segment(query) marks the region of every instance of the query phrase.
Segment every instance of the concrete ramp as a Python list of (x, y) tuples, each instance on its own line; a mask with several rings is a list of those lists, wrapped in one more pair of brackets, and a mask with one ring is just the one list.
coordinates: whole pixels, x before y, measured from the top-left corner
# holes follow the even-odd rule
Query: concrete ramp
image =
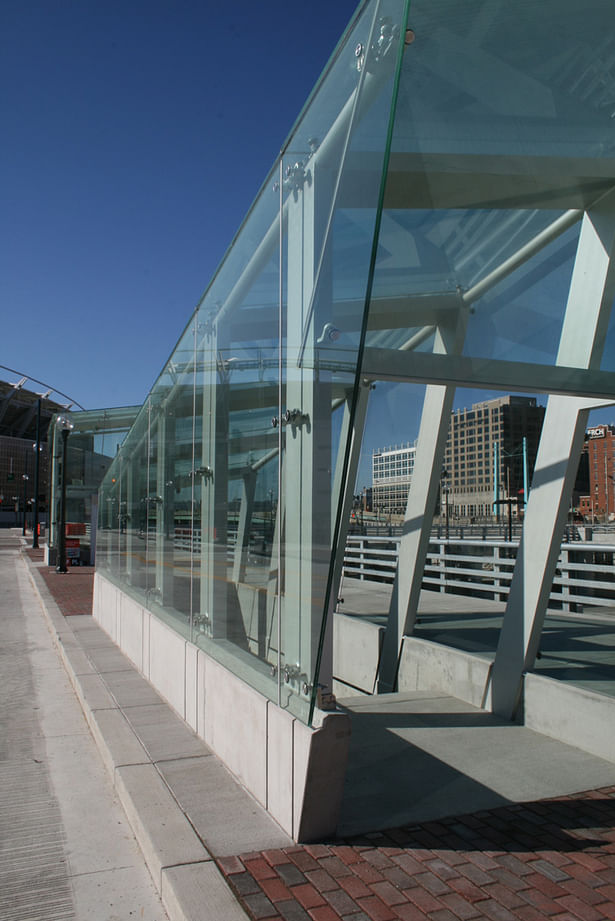
[(509, 804), (574, 793), (615, 783), (615, 764), (500, 718), (453, 697), (428, 690), (346, 699), (338, 702), (352, 715), (352, 735), (342, 810), (338, 833), (342, 836), (432, 820)]

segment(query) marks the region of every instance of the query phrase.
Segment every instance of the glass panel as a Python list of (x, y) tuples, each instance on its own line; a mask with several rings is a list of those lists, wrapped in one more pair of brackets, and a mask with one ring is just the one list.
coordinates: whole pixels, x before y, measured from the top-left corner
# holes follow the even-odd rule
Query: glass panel
[[(274, 185), (278, 177), (274, 172), (244, 226), (240, 247), (204, 299), (197, 313), (197, 350), (198, 360), (195, 455), (195, 505), (196, 527), (201, 534), (200, 553), (193, 572), (193, 596), (196, 601), (193, 636), (195, 642), (269, 696), (277, 699), (277, 635), (276, 630), (277, 566), (279, 534), (277, 525), (279, 430), (271, 421), (279, 417), (279, 189)], [(245, 234), (252, 241), (262, 235), (254, 251), (244, 250), (245, 263), (238, 262)]]
[[(474, 0), (412, 4), (412, 35), (405, 33), (405, 0), (372, 0), (362, 4), (151, 395), (105, 481), (101, 517), (122, 546), (122, 584), (145, 600), (150, 609), (270, 698), (308, 721), (321, 687), (331, 685), (331, 623), (345, 540), (361, 479), (360, 446), (371, 388), (378, 381), (375, 403), (383, 412), (368, 417), (367, 455), (379, 449), (387, 482), (374, 483), (369, 512), (366, 489), (360, 489), (361, 529), (375, 526), (379, 537), (395, 540), (414, 440), (418, 433), (424, 384), (450, 382), (440, 409), (443, 430), (454, 404), (453, 387), (483, 388), (465, 394), (469, 408), (505, 392), (558, 390), (572, 365), (587, 365), (587, 349), (576, 357), (574, 329), (564, 327), (569, 286), (579, 245), (583, 211), (613, 185), (611, 52), (604, 34), (604, 0), (580, 6), (569, 0), (517, 7)], [(508, 525), (497, 501), (515, 518), (510, 500), (519, 489), (524, 457), (502, 427), (481, 457), (466, 450), (465, 481), (441, 434), (430, 463), (414, 472), (425, 488), (423, 509), (440, 540), (452, 539), (451, 529)], [(502, 600), (495, 575), (482, 573), (485, 586)], [(563, 329), (568, 339), (565, 368), (557, 369)], [(474, 562), (462, 551), (457, 582)], [(112, 571), (116, 545), (107, 539), (105, 556)], [(400, 452), (381, 451), (390, 442), (405, 443)]]
[[(125, 506), (125, 574), (128, 590), (141, 592), (151, 610), (167, 620), (260, 691), (307, 720), (316, 689), (323, 618), (331, 588), (331, 550), (346, 473), (357, 360), (378, 206), (404, 9), (401, 0), (373, 0), (362, 7), (292, 133), (280, 164), (275, 166), (199, 306), (193, 322), (159, 378), (117, 461)], [(356, 214), (362, 229), (358, 239), (345, 239)], [(105, 501), (112, 498), (113, 486), (106, 480)], [(335, 346), (341, 329), (347, 340)]]
[(190, 634), (191, 600), (191, 574), (192, 514), (191, 510), (194, 401), (194, 327), (190, 326), (185, 332), (170, 360), (156, 383), (150, 399), (149, 458), (148, 528), (147, 537), (148, 581), (147, 585), (149, 604), (152, 610), (186, 636)]
[[(582, 8), (568, 0), (519, 10), (506, 4), (413, 3), (410, 21), (416, 37), (404, 58), (379, 248), (378, 269), (370, 315), (368, 345), (386, 349), (415, 341), (412, 349), (425, 351), (425, 338), (446, 314), (467, 312), (467, 328), (458, 349), (467, 357), (555, 365), (583, 209), (612, 187), (612, 113), (615, 91), (609, 54), (611, 39), (604, 35), (604, 4), (595, 1)], [(542, 27), (552, 13), (553, 30)]]
[(127, 438), (122, 451), (125, 465), (125, 472), (122, 464), (122, 479), (125, 483), (126, 519), (126, 584), (131, 594), (135, 594), (144, 601), (146, 582), (145, 570), (146, 564), (146, 549), (147, 517), (146, 498), (148, 494), (147, 481), (148, 428), (149, 416), (149, 400), (145, 404)]
[[(366, 4), (344, 45), (337, 65), (348, 67), (350, 48), (355, 48), (354, 84), (335, 83), (335, 72), (322, 84), (323, 108), (320, 112), (320, 93), (313, 101), (307, 121), (298, 125), (283, 159), (287, 186), (284, 289), (284, 406), (288, 417), (284, 428), (282, 517), (284, 521), (282, 623), (283, 678), (285, 692), (297, 695), (292, 707), (302, 715), (308, 702), (312, 708), (332, 686), (330, 642), (324, 643), (342, 560), (331, 551), (343, 545), (348, 526), (357, 456), (351, 456), (352, 424), (363, 411), (364, 396), (356, 374), (382, 187), (383, 171), (388, 151), (388, 131), (398, 65), (405, 3), (392, 1)], [(338, 116), (332, 123), (329, 118), (331, 96), (337, 100)]]

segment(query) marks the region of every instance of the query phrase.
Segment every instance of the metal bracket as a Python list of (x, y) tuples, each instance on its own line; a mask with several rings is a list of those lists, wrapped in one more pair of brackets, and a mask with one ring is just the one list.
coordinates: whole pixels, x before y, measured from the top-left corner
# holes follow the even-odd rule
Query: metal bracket
[(204, 633), (210, 625), (210, 618), (208, 615), (199, 613), (193, 616), (193, 625), (199, 632)]
[(202, 466), (191, 472), (190, 475), (191, 477), (201, 476), (206, 482), (213, 481), (214, 476), (214, 472), (212, 468), (208, 466)]
[(296, 681), (301, 678), (306, 676), (303, 676), (300, 670), (300, 665), (299, 664), (295, 665), (288, 665), (284, 666), (283, 674), (286, 685), (292, 681)]
[[(378, 34), (376, 39), (372, 44), (369, 55), (369, 70), (373, 72), (376, 66), (380, 64), (388, 54), (399, 36), (399, 27), (393, 24), (389, 17), (384, 17), (379, 21), (378, 28)], [(356, 70), (360, 73), (364, 70), (366, 58), (366, 49), (364, 43), (358, 43), (355, 48)], [(405, 40), (409, 43), (414, 38)]]
[(298, 201), (298, 193), (303, 190), (305, 184), (311, 187), (312, 181), (312, 175), (310, 170), (306, 168), (306, 164), (302, 161), (297, 161), (291, 167), (290, 163), (286, 168), (283, 182), (283, 186), (287, 189), (292, 192), (294, 201)]
[(309, 422), (309, 414), (303, 413), (298, 409), (287, 410), (284, 413), (281, 418), (277, 417), (273, 417), (271, 421), (272, 427), (277, 428), (280, 424), (287, 425), (291, 425), (297, 427)]

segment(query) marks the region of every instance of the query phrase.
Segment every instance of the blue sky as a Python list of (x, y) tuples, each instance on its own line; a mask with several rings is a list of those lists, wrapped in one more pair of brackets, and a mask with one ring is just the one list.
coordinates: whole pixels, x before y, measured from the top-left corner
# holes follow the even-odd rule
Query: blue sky
[(4, 0), (0, 6), (0, 292), (2, 311), (0, 363), (50, 384), (90, 408), (143, 402), (265, 177), (302, 106), (358, 4), (356, 0), (318, 0), (293, 6), (279, 0), (214, 4), (190, 0)]
[[(0, 298), (1, 308), (0, 363), (44, 381), (90, 408), (143, 402), (259, 189), (300, 110), (358, 4), (358, 0), (319, 0), (291, 6), (281, 0), (212, 4), (194, 0), (4, 0), (0, 5)], [(416, 438), (420, 409), (420, 391), (380, 385), (372, 402), (359, 479), (369, 481), (372, 449)], [(455, 405), (469, 405), (468, 394), (458, 393)]]

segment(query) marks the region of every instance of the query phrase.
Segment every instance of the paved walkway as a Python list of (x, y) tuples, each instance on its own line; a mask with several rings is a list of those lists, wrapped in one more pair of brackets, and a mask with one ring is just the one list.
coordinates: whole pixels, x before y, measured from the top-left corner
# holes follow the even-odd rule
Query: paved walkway
[(132, 917), (150, 921), (164, 921), (167, 917), (134, 836), (112, 786), (54, 645), (21, 553), (18, 537), (0, 530), (0, 796), (0, 918), (4, 921), (86, 921), (126, 921)]
[[(233, 811), (234, 796), (219, 797), (219, 771), (211, 774), (212, 785), (206, 794), (185, 783), (180, 799), (182, 809), (203, 838), (210, 835), (208, 846), (218, 867), (248, 916), (259, 921), (425, 921), (460, 921), (476, 919), (537, 921), (548, 917), (560, 921), (615, 921), (615, 765), (612, 784), (595, 790), (517, 805), (502, 805), (440, 820), (401, 825), (383, 831), (305, 846), (292, 845), (281, 832), (276, 835), (260, 814), (254, 819)], [(79, 643), (86, 643), (88, 662), (96, 660), (114, 700), (121, 700), (133, 678), (128, 678), (119, 651), (108, 650), (93, 623), (84, 615), (65, 619)], [(143, 699), (123, 712), (144, 746), (153, 746), (162, 706)], [(227, 921), (228, 912), (208, 913), (195, 903), (191, 914), (170, 914), (193, 921)], [(160, 770), (165, 761), (168, 783), (183, 774), (168, 754), (152, 752)], [(73, 593), (70, 574), (55, 577), (54, 597), (62, 608), (62, 592)], [(238, 837), (224, 836), (224, 824), (241, 826)], [(124, 778), (147, 767), (141, 764), (118, 770)], [(216, 764), (212, 756), (199, 758), (194, 751), (192, 760), (206, 766)], [(153, 693), (142, 679), (139, 693)], [(549, 766), (544, 777), (548, 788)]]
[(219, 861), (229, 881), (254, 918), (271, 921), (379, 921), (469, 921), (474, 918), (495, 921), (602, 921), (615, 918), (615, 786), (584, 794), (499, 809), (413, 826), (340, 842), (254, 853)]

